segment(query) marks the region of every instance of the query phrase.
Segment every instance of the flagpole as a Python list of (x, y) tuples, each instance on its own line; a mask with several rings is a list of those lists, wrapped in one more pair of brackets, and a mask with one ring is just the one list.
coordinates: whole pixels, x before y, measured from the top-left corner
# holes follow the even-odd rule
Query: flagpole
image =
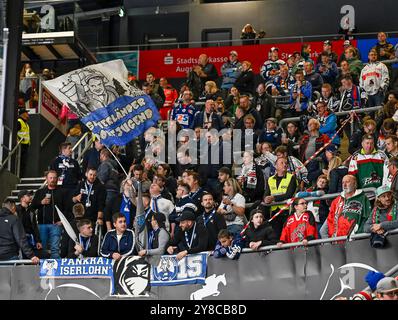
[(116, 156), (110, 149), (110, 148), (105, 145), (105, 146), (112, 155), (116, 161), (122, 169), (126, 176), (127, 177), (128, 175), (124, 168), (121, 164), (117, 157)]

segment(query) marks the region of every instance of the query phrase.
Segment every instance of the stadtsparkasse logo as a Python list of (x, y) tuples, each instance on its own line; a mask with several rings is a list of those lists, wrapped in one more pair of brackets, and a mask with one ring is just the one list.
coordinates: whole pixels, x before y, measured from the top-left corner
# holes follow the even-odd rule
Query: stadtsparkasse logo
[(172, 55), (171, 57), (171, 53), (167, 53), (167, 54), (164, 58), (164, 64), (166, 65), (170, 65), (174, 63), (174, 59)]

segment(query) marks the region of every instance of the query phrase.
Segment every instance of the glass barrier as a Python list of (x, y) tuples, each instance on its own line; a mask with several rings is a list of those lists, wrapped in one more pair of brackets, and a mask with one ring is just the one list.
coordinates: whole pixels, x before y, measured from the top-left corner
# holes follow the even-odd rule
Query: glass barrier
[[(77, 7), (74, 2), (72, 2), (57, 4), (58, 3), (51, 4), (47, 4), (43, 2), (36, 4), (25, 4), (23, 15), (23, 33), (46, 33), (53, 32), (74, 31), (75, 12)], [(64, 11), (68, 13), (68, 15), (63, 15)]]

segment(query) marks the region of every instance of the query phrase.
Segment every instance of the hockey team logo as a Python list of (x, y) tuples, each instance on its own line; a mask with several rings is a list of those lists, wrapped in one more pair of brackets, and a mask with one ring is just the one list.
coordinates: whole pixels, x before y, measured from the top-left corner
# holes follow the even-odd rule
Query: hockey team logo
[(42, 268), (43, 271), (44, 269), (45, 274), (41, 274), (40, 276), (54, 276), (58, 268), (58, 264), (57, 260), (53, 259), (48, 259), (44, 261)]
[(118, 295), (137, 296), (145, 294), (145, 291), (150, 291), (150, 264), (142, 258), (137, 256), (132, 256), (128, 257), (122, 257), (119, 261), (115, 262), (113, 271), (114, 277), (114, 290), (113, 294)]
[(190, 295), (190, 300), (202, 300), (207, 297), (214, 296), (219, 296), (220, 292), (218, 288), (221, 282), (225, 287), (227, 284), (225, 274), (224, 274), (217, 276), (214, 274), (206, 278), (205, 283), (202, 288), (194, 292)]
[[(352, 290), (358, 291), (361, 290), (355, 280), (357, 272), (360, 272), (359, 269), (362, 269), (370, 271), (379, 272), (371, 266), (361, 263), (349, 263), (341, 266), (335, 270), (334, 264), (330, 264), (331, 272), (329, 276), (321, 296), (319, 300), (323, 300), (325, 296), (332, 296), (328, 299), (333, 301), (336, 297), (347, 295), (345, 294), (351, 295), (353, 294)], [(335, 287), (339, 288), (339, 291), (333, 294), (332, 289), (336, 291)]]
[(162, 256), (160, 260), (159, 265), (155, 268), (153, 268), (154, 278), (154, 280), (159, 281), (167, 281), (174, 280), (177, 278), (178, 268), (178, 262), (176, 258), (177, 257), (166, 257)]
[(171, 57), (171, 53), (167, 53), (167, 54), (164, 58), (164, 64), (167, 65), (172, 65), (174, 63), (174, 59), (172, 55)]

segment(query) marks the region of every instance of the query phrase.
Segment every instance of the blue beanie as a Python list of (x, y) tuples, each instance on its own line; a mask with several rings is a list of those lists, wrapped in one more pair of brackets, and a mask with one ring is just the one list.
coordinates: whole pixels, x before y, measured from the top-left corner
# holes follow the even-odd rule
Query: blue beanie
[(369, 271), (366, 276), (365, 279), (372, 291), (375, 291), (377, 287), (377, 282), (378, 284), (379, 280), (383, 279), (385, 276), (384, 274), (379, 272)]

